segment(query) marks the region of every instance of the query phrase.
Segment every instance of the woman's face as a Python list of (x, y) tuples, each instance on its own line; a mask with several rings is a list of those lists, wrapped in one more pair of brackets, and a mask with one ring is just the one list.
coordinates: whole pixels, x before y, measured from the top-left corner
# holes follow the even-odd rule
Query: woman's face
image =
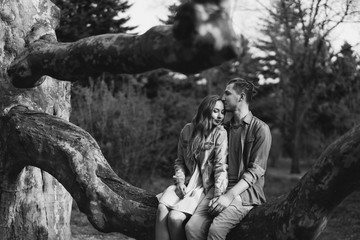
[(223, 102), (219, 100), (220, 101), (217, 101), (212, 112), (212, 120), (213, 126), (217, 126), (217, 125), (221, 124), (224, 118), (225, 110), (224, 111), (224, 106)]

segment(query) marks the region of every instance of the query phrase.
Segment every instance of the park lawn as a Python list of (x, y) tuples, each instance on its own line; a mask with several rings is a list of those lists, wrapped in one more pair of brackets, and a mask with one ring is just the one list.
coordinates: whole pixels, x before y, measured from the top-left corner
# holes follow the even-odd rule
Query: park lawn
[[(336, 208), (331, 217), (324, 232), (319, 236), (318, 240), (360, 240), (360, 189), (350, 195)], [(75, 204), (71, 219), (71, 225), (73, 240), (126, 240), (133, 239), (118, 233), (102, 233), (93, 228), (84, 214), (81, 214)], [(278, 197), (288, 192), (298, 181), (301, 177), (301, 174), (297, 175), (291, 175), (287, 172), (289, 168), (269, 168), (266, 177), (265, 193), (267, 197), (268, 201), (273, 201)], [(143, 186), (144, 189), (155, 194), (160, 192), (167, 186), (172, 183), (172, 179), (164, 179), (163, 178), (154, 180), (148, 185)]]

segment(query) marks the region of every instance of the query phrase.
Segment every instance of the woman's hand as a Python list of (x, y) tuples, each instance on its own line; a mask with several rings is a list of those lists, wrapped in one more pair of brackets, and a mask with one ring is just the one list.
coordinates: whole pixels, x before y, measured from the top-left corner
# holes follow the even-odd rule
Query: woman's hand
[(183, 183), (177, 183), (176, 189), (175, 192), (179, 198), (182, 198), (180, 199), (184, 198), (184, 197), (186, 193), (186, 185)]

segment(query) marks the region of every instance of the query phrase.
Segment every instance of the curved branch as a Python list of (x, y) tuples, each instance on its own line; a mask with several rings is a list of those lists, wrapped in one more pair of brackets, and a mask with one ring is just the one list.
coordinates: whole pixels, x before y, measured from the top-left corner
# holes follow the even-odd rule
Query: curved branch
[(95, 75), (105, 72), (118, 73), (139, 73), (160, 68), (164, 68), (185, 73), (195, 73), (220, 64), (239, 55), (241, 49), (240, 39), (234, 33), (229, 16), (223, 8), (216, 4), (184, 4), (178, 13), (173, 26), (158, 26), (152, 28), (142, 35), (120, 34), (107, 34), (85, 38), (72, 43), (60, 43), (42, 39), (33, 43), (22, 53), (17, 57), (7, 71), (15, 87), (22, 88), (34, 87), (42, 83), (41, 76), (46, 75), (62, 80), (75, 81), (84, 76)]
[(273, 203), (261, 206), (251, 211), (247, 217), (231, 234), (230, 239), (237, 239), (236, 236), (242, 236), (242, 239), (252, 240), (259, 239), (269, 240), (274, 239), (303, 240), (307, 240), (316, 239), (320, 233), (324, 230), (331, 213), (340, 203), (347, 196), (359, 187), (360, 181), (360, 175), (358, 174), (360, 170), (360, 125), (358, 125), (328, 147), (319, 158), (316, 163), (287, 195)]
[(17, 162), (12, 164), (18, 169), (28, 165), (35, 166), (47, 172), (57, 179), (67, 190), (78, 204), (80, 210), (85, 213), (94, 227), (103, 232), (121, 232), (139, 239), (152, 239), (154, 228), (156, 209), (158, 203), (155, 197), (148, 194), (144, 191), (125, 182), (116, 175), (104, 158), (96, 142), (87, 132), (63, 119), (46, 114), (28, 110), (23, 107), (15, 107), (6, 116), (1, 118), (3, 124), (7, 130), (7, 154), (11, 154)]

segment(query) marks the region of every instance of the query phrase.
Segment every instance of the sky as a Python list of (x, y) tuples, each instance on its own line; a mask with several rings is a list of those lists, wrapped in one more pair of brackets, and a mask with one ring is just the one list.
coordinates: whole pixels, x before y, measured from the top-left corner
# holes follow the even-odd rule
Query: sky
[[(140, 34), (143, 33), (153, 26), (161, 24), (160, 19), (167, 19), (169, 12), (167, 7), (179, 1), (175, 0), (129, 0), (129, 3), (134, 5), (126, 12), (131, 18), (128, 22), (128, 26), (139, 26), (133, 31)], [(268, 4), (271, 0), (263, 0), (259, 1), (249, 0), (232, 0), (232, 8), (231, 16), (233, 20), (235, 31), (244, 35), (251, 42), (259, 37), (259, 33), (258, 28), (259, 18), (264, 16), (263, 7), (262, 5)], [(353, 45), (358, 44), (356, 50), (360, 55), (360, 23), (355, 23), (351, 24), (345, 24), (332, 33), (332, 40), (335, 50), (339, 50), (341, 45), (346, 41)]]
[(174, 3), (179, 2), (176, 0), (129, 0), (128, 2), (133, 5), (127, 12), (131, 18), (128, 22), (128, 26), (133, 25), (138, 26), (134, 31), (140, 34), (144, 33), (147, 30), (153, 26), (161, 24), (158, 18), (166, 20), (169, 14), (168, 7)]

